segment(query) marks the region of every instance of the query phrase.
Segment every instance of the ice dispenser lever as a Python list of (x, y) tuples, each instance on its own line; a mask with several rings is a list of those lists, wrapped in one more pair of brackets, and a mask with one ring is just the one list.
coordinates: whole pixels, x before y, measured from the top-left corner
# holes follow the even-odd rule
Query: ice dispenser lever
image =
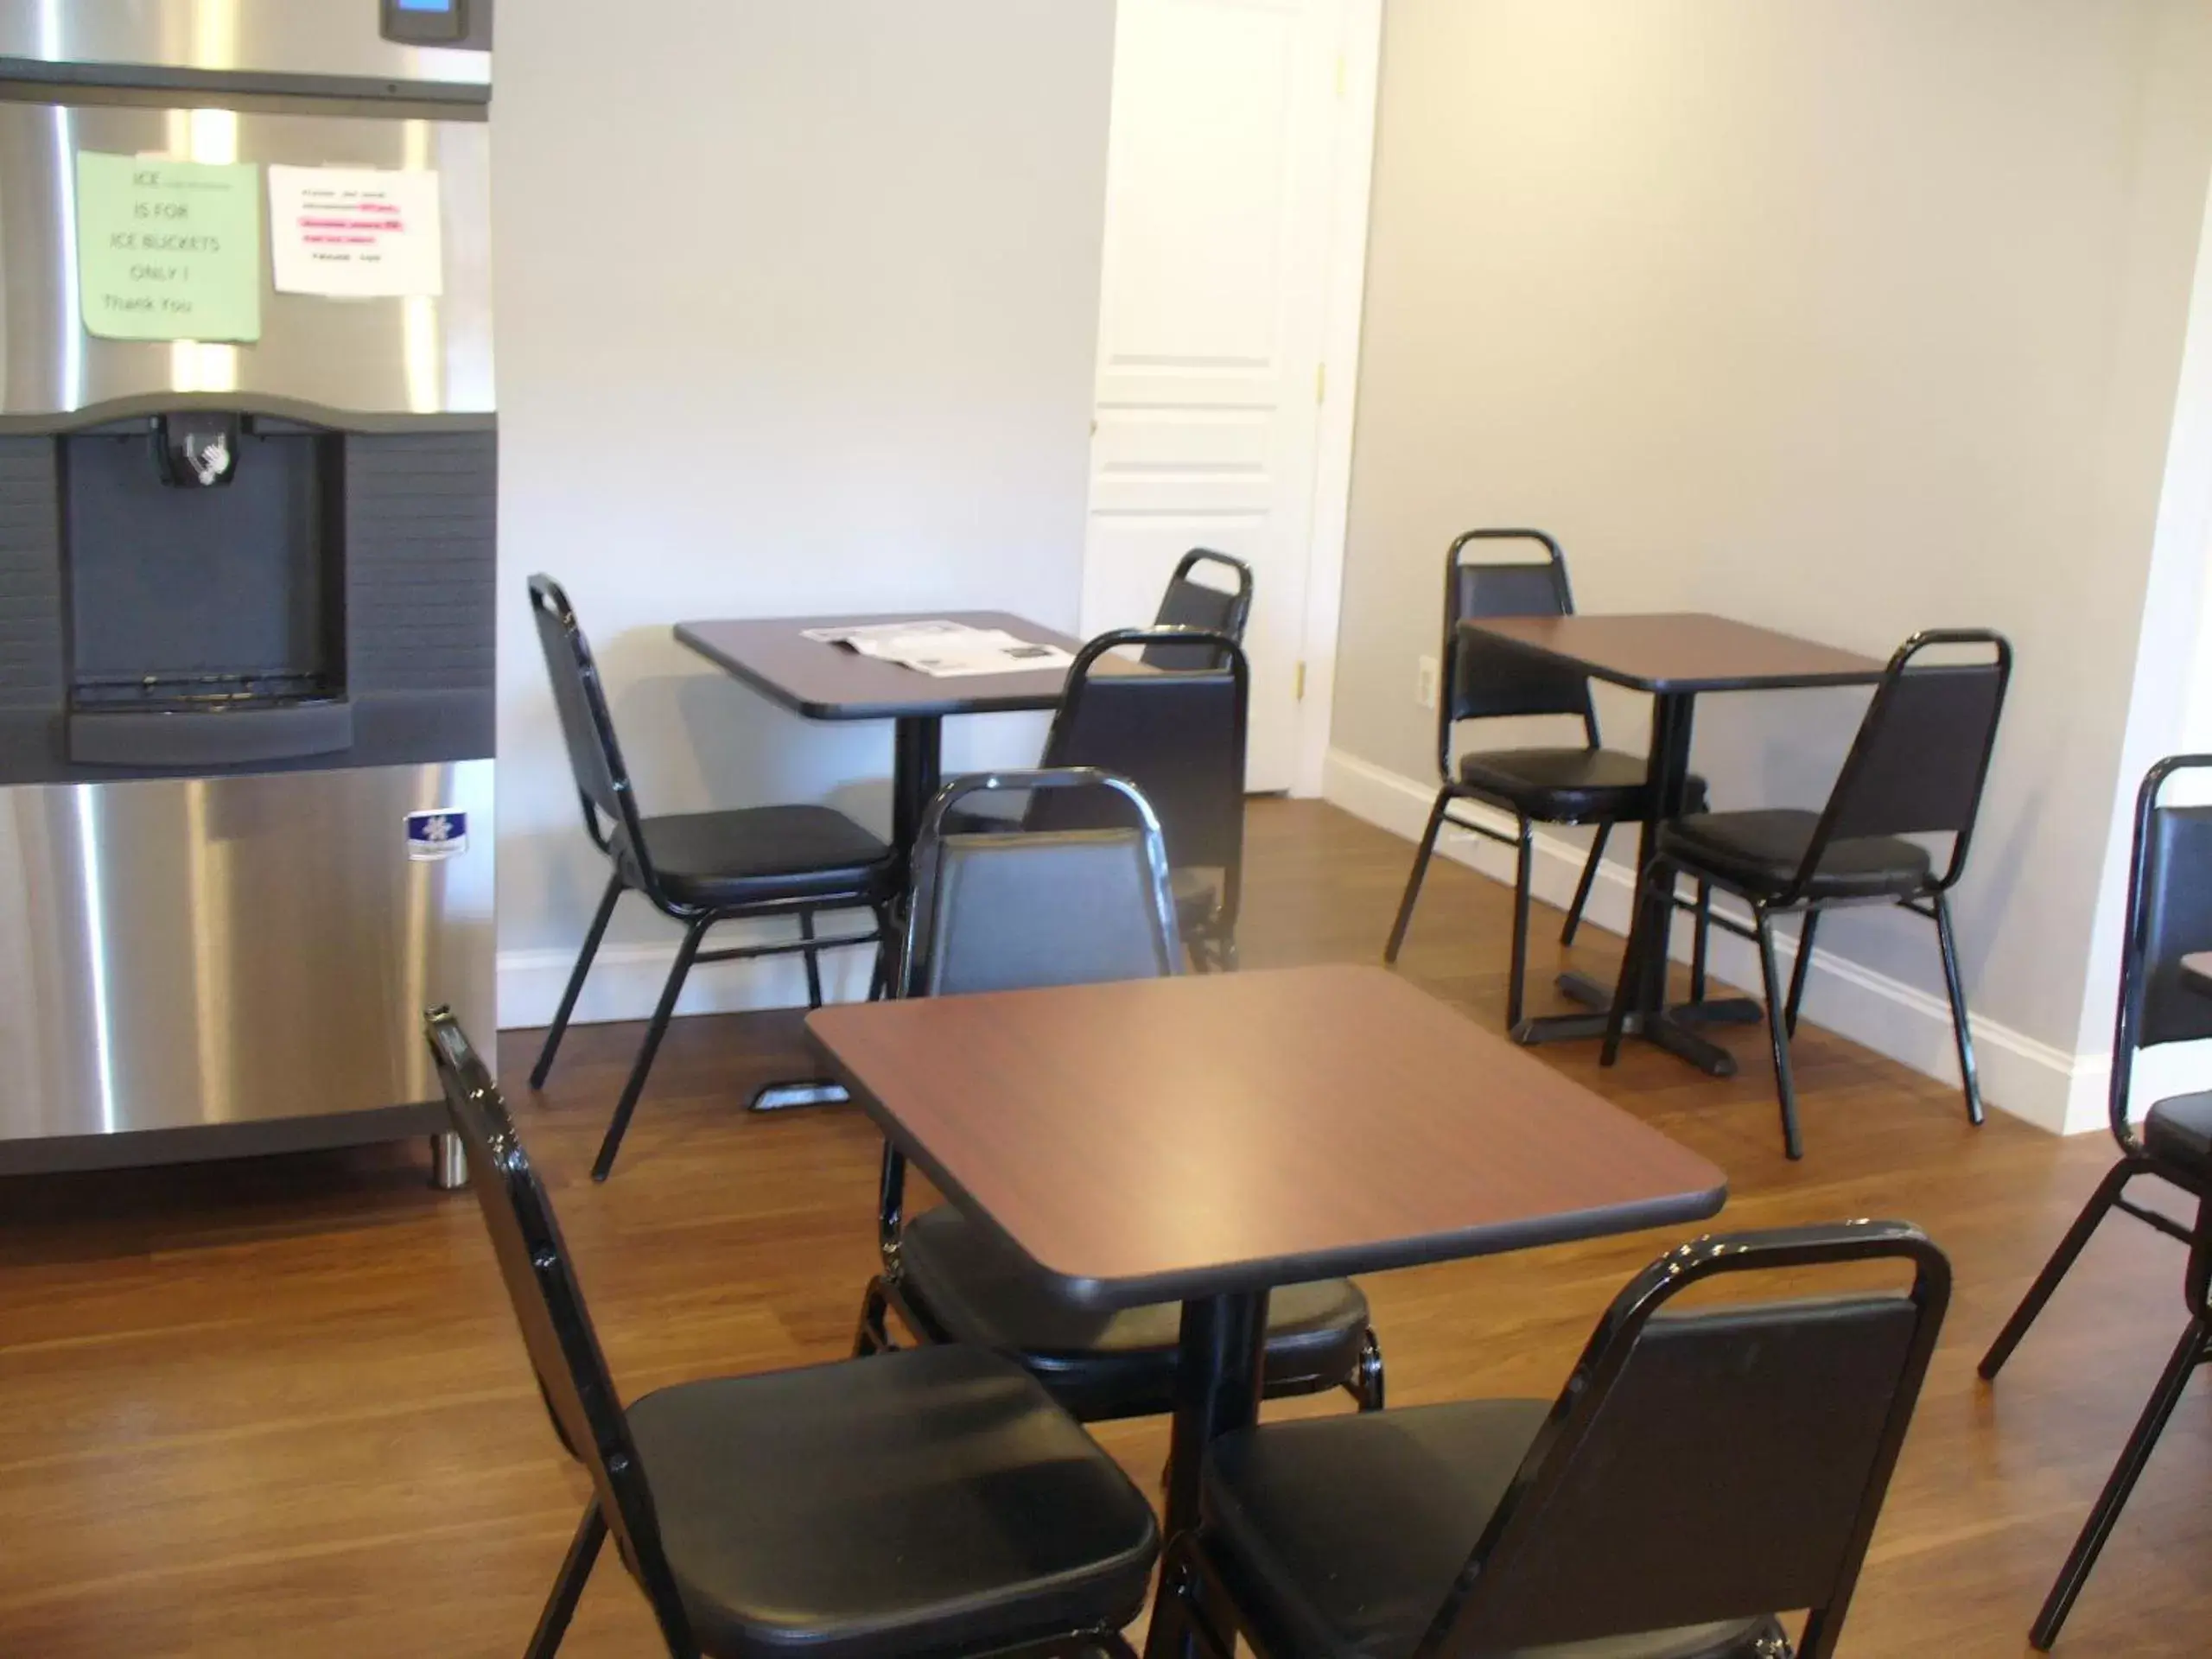
[(241, 418), (235, 413), (194, 411), (162, 414), (155, 417), (153, 436), (156, 467), (162, 482), (175, 488), (226, 487), (232, 481), (240, 452)]

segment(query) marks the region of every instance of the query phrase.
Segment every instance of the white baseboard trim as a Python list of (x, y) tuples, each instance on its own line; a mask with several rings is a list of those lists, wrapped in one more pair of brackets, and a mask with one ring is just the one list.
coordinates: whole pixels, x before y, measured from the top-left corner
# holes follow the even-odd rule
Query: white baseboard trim
[[(1806, 1018), (1929, 1077), (1956, 1085), (1960, 1077), (1947, 1001), (1825, 950), (1815, 956), (1806, 993)], [(1986, 1103), (2050, 1132), (2078, 1133), (2104, 1126), (2107, 1058), (2103, 1054), (2074, 1055), (1980, 1015), (1970, 1019)], [(1421, 834), (1434, 800), (1434, 787), (1332, 748), (1325, 768), (1323, 798), (1354, 815), (1414, 842)], [(1587, 839), (1539, 830), (1531, 884), (1536, 896), (1562, 908), (1570, 901), (1586, 855)], [(1626, 866), (1608, 859), (1585, 910), (1587, 921), (1619, 935), (1625, 932), (1634, 884)], [(1446, 830), (1437, 851), (1503, 884), (1514, 879), (1511, 849), (1466, 831)], [(1712, 934), (1711, 964), (1713, 974), (1736, 986), (1757, 987), (1761, 973), (1752, 944), (1717, 929)], [(1675, 954), (1687, 959), (1688, 929), (1675, 930)], [(2157, 1098), (2145, 1077), (2140, 1098)], [(1510, 821), (1498, 814), (1494, 821), (1510, 832)], [(1794, 941), (1783, 940), (1783, 950), (1794, 957)]]
[[(677, 950), (677, 931), (671, 924), (668, 940), (605, 943), (598, 954), (572, 1017), (575, 1024), (648, 1019), (658, 1001)], [(806, 980), (796, 956), (696, 965), (676, 1006), (678, 1015), (804, 1007)], [(537, 1027), (550, 1024), (575, 963), (573, 948), (501, 950), (496, 961), (499, 1023), (502, 1028)], [(825, 998), (858, 1001), (866, 995), (873, 967), (873, 951), (858, 947), (826, 953), (820, 958)], [(706, 950), (793, 935), (787, 923), (776, 933), (762, 923), (756, 932), (732, 923), (709, 935)], [(824, 933), (842, 931), (835, 918), (821, 923)]]

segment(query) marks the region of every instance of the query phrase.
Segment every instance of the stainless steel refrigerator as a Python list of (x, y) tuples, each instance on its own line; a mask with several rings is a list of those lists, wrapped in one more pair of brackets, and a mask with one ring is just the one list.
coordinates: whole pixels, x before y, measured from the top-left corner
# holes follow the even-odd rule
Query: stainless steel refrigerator
[(0, 1170), (79, 1168), (435, 1134), (442, 1121), (418, 1025), (425, 1004), (448, 1002), (486, 1043), (493, 1023), (493, 614), (496, 470), (488, 212), (490, 0), (0, 0)]

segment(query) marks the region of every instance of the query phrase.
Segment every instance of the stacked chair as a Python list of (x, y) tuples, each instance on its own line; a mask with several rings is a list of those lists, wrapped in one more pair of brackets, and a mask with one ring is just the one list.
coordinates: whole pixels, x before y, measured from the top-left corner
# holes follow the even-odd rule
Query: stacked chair
[[(594, 1165), (594, 1179), (605, 1180), (611, 1170), (690, 971), (697, 963), (799, 954), (804, 961), (810, 1007), (823, 1002), (818, 955), (825, 950), (875, 946), (881, 976), (899, 871), (893, 849), (846, 816), (820, 805), (780, 805), (644, 817), (620, 746), (593, 653), (564, 591), (552, 578), (532, 575), (528, 592), (588, 835), (611, 867), (608, 880), (530, 1078), (534, 1090), (548, 1079), (577, 1000), (618, 900), (632, 889), (684, 930), (675, 957)], [(709, 930), (721, 923), (786, 918), (797, 925), (797, 938), (709, 950), (702, 948)], [(816, 917), (842, 911), (863, 911), (873, 921), (869, 931), (832, 938), (817, 938)]]
[[(1644, 758), (1603, 747), (1587, 677), (1468, 638), (1459, 626), (1472, 618), (1570, 615), (1573, 609), (1564, 553), (1552, 536), (1533, 529), (1474, 529), (1452, 541), (1446, 562), (1437, 736), (1440, 785), (1384, 952), (1386, 963), (1398, 959), (1440, 836), (1447, 824), (1516, 848), (1516, 855), (1507, 1015), (1510, 1029), (1522, 1024), (1535, 824), (1594, 825), (1596, 831), (1561, 931), (1561, 944), (1572, 944), (1614, 824), (1645, 823), (1655, 812)], [(1455, 752), (1459, 728), (1469, 721), (1561, 715), (1582, 725), (1581, 745)], [(1467, 553), (1495, 543), (1535, 544), (1544, 557), (1477, 561)], [(1482, 805), (1512, 817), (1510, 836), (1459, 809)], [(1707, 792), (1704, 779), (1692, 776), (1686, 792), (1686, 810), (1702, 810)], [(1701, 961), (1705, 912), (1701, 893), (1698, 913)]]
[(602, 1355), (549, 1200), (485, 1066), (448, 1012), (426, 1019), (432, 1054), (537, 1382), (563, 1446), (590, 1475), (591, 1497), (527, 1651), (531, 1659), (553, 1659), (607, 1536), (648, 1603), (671, 1659), (758, 1659), (802, 1653), (826, 1659), (893, 1659), (906, 1655), (1131, 1653), (1118, 1632), (1141, 1611), (1160, 1541), (1151, 1508), (1118, 1467), (1020, 1367), (976, 1347), (932, 1347), (853, 1363), (678, 1383), (622, 1405)]
[[(1253, 573), (1243, 561), (1208, 549), (1192, 549), (1178, 562), (1150, 627), (1112, 631), (1087, 642), (1074, 661), (1039, 763), (1045, 768), (1099, 767), (1133, 779), (1150, 800), (1166, 835), (1182, 938), (1194, 964), (1204, 969), (1236, 965), (1236, 927), (1241, 905), (1249, 668), (1241, 648), (1253, 601)], [(949, 822), (954, 830), (1012, 827), (1025, 819), (1034, 804), (1014, 796), (970, 797)], [(1031, 827), (1069, 827), (1097, 805), (1058, 796), (1043, 804), (1046, 818)], [(1128, 649), (1153, 676), (1116, 675), (1109, 653)], [(1198, 581), (1194, 574), (1204, 568), (1228, 573), (1226, 588)]]
[[(1088, 641), (1077, 654), (1046, 743), (1042, 766), (1046, 769), (1097, 768), (1134, 782), (1149, 804), (1163, 834), (1181, 941), (1198, 969), (1234, 969), (1237, 961), (1236, 926), (1241, 908), (1249, 674), (1243, 653), (1231, 635), (1190, 629), (1158, 628), (1111, 632)], [(1023, 821), (1032, 829), (1064, 829), (1129, 821), (1096, 791), (1050, 791), (1030, 799)], [(1115, 673), (1111, 652), (1134, 648), (1148, 666), (1154, 653), (1185, 653), (1159, 673)], [(1192, 652), (1205, 656), (1203, 664), (1186, 661)]]
[[(1613, 1301), (1556, 1401), (1490, 1399), (1256, 1426), (1214, 1442), (1203, 1476), (1200, 1527), (1171, 1542), (1147, 1655), (1233, 1659), (1238, 1641), (1262, 1659), (1787, 1659), (1792, 1650), (1777, 1614), (1806, 1610), (1798, 1659), (1828, 1659), (1835, 1646), (1948, 1302), (1949, 1264), (1923, 1233), (1901, 1223), (1861, 1223), (1700, 1239), (1649, 1267)], [(1910, 1289), (1752, 1302), (1676, 1313), (1667, 1306), (1690, 1285), (1752, 1273), (1861, 1269), (1874, 1262), (1910, 1268)]]
[[(1659, 828), (1656, 857), (1644, 876), (1644, 893), (1670, 892), (1679, 875), (1738, 896), (1751, 909), (1750, 926), (1719, 912), (1711, 920), (1756, 943), (1760, 954), (1784, 1145), (1789, 1159), (1802, 1158), (1803, 1148), (1789, 1052), (1823, 912), (1851, 906), (1899, 906), (1935, 923), (1969, 1121), (1979, 1126), (1985, 1117), (1948, 894), (1964, 874), (2009, 682), (2012, 652), (2002, 636), (1983, 630), (1926, 631), (1906, 641), (1892, 656), (1824, 807), (1689, 813)], [(1613, 1065), (1624, 1034), (1633, 963), (1624, 959), (1601, 1060)], [(1790, 912), (1802, 916), (1794, 967), (1786, 995), (1781, 980), (1775, 922)], [(1922, 839), (1935, 836), (1949, 843), (1940, 868)], [(1952, 660), (1961, 649), (1976, 660)]]
[[(1981, 1378), (1993, 1382), (2106, 1215), (2116, 1208), (2180, 1243), (2186, 1250), (2182, 1290), (2187, 1320), (2146, 1404), (2032, 1626), (2031, 1644), (2044, 1652), (2051, 1648), (2171, 1415), (2198, 1367), (2212, 1358), (2212, 1091), (2159, 1099), (2149, 1108), (2138, 1133), (2131, 1105), (2134, 1062), (2140, 1052), (2170, 1044), (2212, 1039), (2212, 995), (2185, 982), (2183, 957), (2212, 948), (2212, 806), (2163, 804), (2161, 797), (2170, 781), (2212, 773), (2212, 754), (2162, 760), (2145, 776), (2138, 793), (2108, 1102), (2110, 1128), (2120, 1154), (1980, 1363)], [(2193, 1203), (2193, 1217), (2185, 1224), (2126, 1196), (2131, 1184), (2144, 1177), (2164, 1182)]]
[[(904, 995), (945, 995), (1173, 975), (1181, 956), (1163, 838), (1147, 798), (1125, 779), (1093, 770), (1069, 769), (954, 779), (933, 803), (917, 846), (899, 991)], [(855, 1349), (864, 1356), (894, 1346), (887, 1311), (923, 1341), (973, 1343), (1015, 1357), (1069, 1409), (1086, 1421), (1165, 1413), (1172, 1407), (1180, 1311), (1172, 1303), (1100, 1314), (1063, 1303), (1019, 1255), (951, 1205), (904, 1217), (905, 1158), (886, 1142), (879, 1221), (881, 1268), (867, 1288)], [(1329, 1280), (1282, 1289), (1270, 1298), (1263, 1387), (1271, 1397), (1343, 1388), (1370, 1411), (1383, 1403), (1383, 1367), (1363, 1294), (1347, 1280)], [(945, 834), (944, 823), (976, 794), (1027, 791), (1033, 808), (1063, 798), (1110, 798), (1116, 827)]]

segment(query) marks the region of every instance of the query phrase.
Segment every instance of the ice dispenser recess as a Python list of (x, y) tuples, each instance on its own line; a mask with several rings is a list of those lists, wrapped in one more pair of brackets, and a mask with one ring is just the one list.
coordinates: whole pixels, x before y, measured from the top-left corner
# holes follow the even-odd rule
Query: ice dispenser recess
[(296, 422), (231, 411), (177, 410), (100, 426), (61, 438), (63, 544), (70, 626), (69, 758), (80, 765), (176, 767), (250, 764), (344, 751), (354, 740), (346, 678), (343, 436)]

